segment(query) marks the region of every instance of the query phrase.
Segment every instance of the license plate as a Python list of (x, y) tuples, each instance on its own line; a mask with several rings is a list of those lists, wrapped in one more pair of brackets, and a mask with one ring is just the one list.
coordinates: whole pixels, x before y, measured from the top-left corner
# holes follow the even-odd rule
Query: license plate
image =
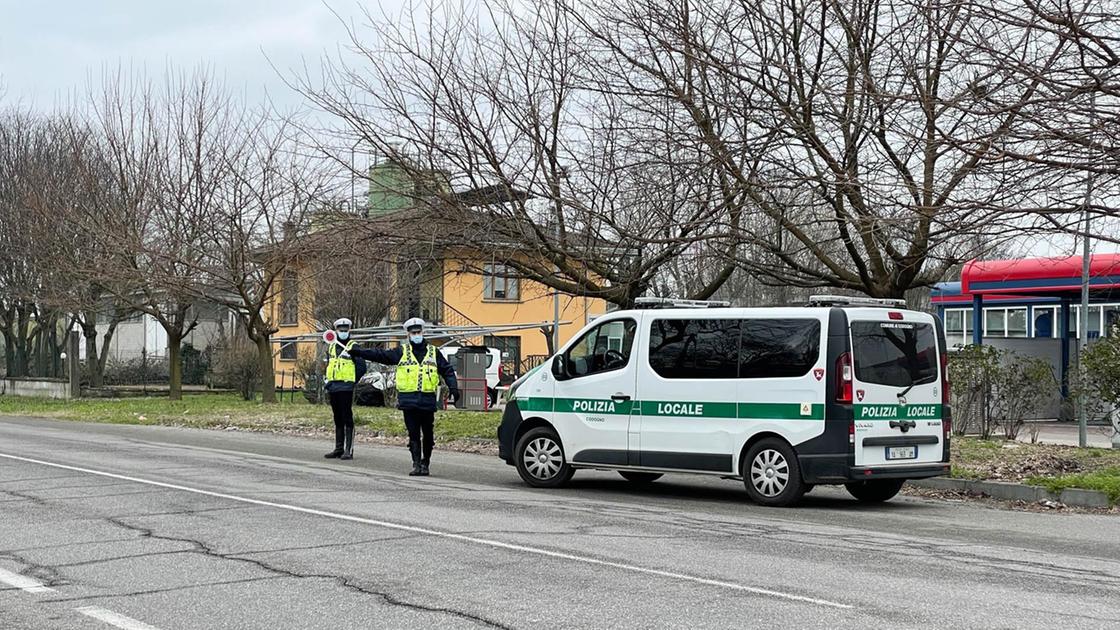
[(886, 447), (886, 459), (890, 460), (913, 459), (917, 458), (917, 446), (901, 446), (899, 447)]

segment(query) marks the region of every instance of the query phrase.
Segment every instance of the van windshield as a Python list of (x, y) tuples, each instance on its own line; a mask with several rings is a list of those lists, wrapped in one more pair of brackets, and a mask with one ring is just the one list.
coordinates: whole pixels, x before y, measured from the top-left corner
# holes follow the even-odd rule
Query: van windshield
[(851, 323), (851, 327), (856, 377), (860, 382), (901, 387), (936, 382), (938, 367), (936, 337), (933, 327), (929, 324), (894, 321), (856, 321)]

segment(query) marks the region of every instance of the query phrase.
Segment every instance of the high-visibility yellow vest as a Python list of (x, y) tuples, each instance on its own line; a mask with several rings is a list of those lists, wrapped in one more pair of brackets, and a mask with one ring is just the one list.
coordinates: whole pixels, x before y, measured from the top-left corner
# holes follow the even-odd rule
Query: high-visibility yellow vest
[(437, 391), (439, 383), (439, 377), (437, 363), (437, 349), (429, 343), (423, 362), (418, 363), (408, 342), (403, 342), (402, 347), (402, 357), (398, 364), (396, 372), (396, 385), (398, 393), (414, 393), (418, 391), (425, 393), (433, 393)]
[[(326, 377), (327, 381), (348, 382), (356, 382), (356, 369), (355, 362), (351, 359), (342, 358), (337, 356), (339, 353), (338, 344), (330, 344), (328, 352), (330, 357), (327, 368)], [(354, 341), (349, 341), (345, 348), (348, 353), (355, 343)]]

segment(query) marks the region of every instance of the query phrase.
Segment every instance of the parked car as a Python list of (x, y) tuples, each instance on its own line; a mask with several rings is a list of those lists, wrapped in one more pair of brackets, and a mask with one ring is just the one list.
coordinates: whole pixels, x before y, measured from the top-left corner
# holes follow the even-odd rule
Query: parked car
[(380, 407), (385, 406), (385, 378), (381, 371), (375, 369), (371, 369), (355, 384), (354, 395), (354, 403), (361, 406), (369, 406)]

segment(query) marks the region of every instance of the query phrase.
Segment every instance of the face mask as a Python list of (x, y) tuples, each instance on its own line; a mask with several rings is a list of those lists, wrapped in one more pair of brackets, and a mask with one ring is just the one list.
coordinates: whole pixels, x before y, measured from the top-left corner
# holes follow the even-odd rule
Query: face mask
[(350, 336), (348, 331), (340, 331), (336, 334), (338, 334), (338, 338), (343, 341), (344, 341), (348, 340), (349, 336)]
[(409, 337), (411, 343), (415, 344), (419, 344), (423, 342), (424, 338), (422, 334), (411, 334)]

